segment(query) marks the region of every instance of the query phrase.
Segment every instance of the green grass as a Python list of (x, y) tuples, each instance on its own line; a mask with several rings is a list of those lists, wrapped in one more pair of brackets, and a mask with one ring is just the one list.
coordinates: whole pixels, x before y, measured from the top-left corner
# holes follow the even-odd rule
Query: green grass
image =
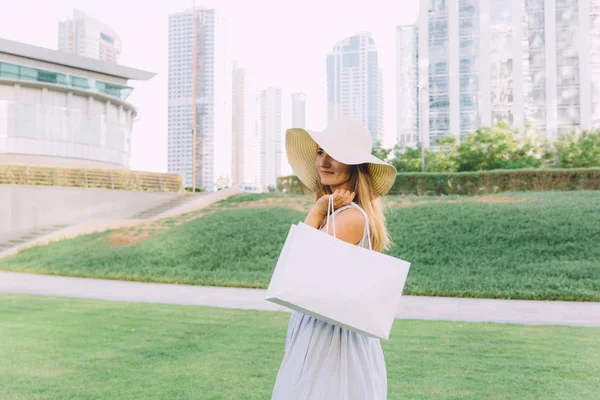
[(423, 295), (502, 298), (580, 300), (600, 300), (600, 203), (600, 192), (540, 192), (521, 194), (504, 194), (505, 197), (514, 197), (527, 202), (512, 204), (465, 202), (446, 202), (398, 209), (389, 215), (388, 227), (397, 247), (390, 253), (413, 262), (406, 289), (408, 293)]
[[(152, 399), (255, 400), (269, 398), (283, 354), (284, 342), (289, 315), (285, 313), (230, 310), (186, 306), (156, 305), (6, 294), (0, 294), (0, 384), (2, 400), (84, 399)], [(396, 321), (390, 340), (382, 343), (387, 363), (389, 399), (562, 399), (594, 399), (600, 392), (600, 329), (578, 328), (422, 321)]]
[(277, 192), (272, 193), (242, 193), (236, 196), (230, 197), (218, 203), (220, 205), (226, 205), (247, 202), (262, 200), (267, 198), (280, 197), (284, 197), (285, 194)]
[[(450, 198), (391, 209), (388, 214), (388, 226), (395, 245), (390, 254), (413, 262), (404, 294), (469, 297), (569, 300), (600, 301), (600, 192), (541, 192), (501, 195), (517, 199), (519, 203), (484, 203), (472, 198)], [(40, 273), (101, 278), (224, 286), (266, 287), (290, 225), (304, 219), (303, 212), (281, 207), (224, 209), (220, 204), (212, 212), (142, 242), (125, 247), (111, 247), (110, 233), (94, 234), (26, 250), (12, 257), (0, 260), (0, 269)], [(256, 200), (254, 196), (240, 197), (239, 202)]]

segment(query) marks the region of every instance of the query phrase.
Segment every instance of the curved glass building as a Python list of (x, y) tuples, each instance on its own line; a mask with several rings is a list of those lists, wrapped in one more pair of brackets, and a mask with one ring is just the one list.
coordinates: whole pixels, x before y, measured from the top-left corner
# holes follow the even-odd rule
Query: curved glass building
[(102, 61), (7, 40), (0, 39), (0, 163), (17, 163), (70, 166), (128, 168), (130, 156), (130, 141), (133, 122), (136, 116), (136, 108), (126, 100), (133, 89), (128, 84), (128, 80), (148, 80), (156, 74)]

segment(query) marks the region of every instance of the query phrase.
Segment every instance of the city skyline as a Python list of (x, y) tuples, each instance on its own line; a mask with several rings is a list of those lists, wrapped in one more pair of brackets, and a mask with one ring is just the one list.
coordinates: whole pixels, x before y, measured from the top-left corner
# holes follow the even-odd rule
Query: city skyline
[[(352, 2), (333, 0), (325, 4), (310, 0), (301, 4), (283, 4), (277, 1), (259, 0), (251, 4), (223, 0), (203, 2), (207, 7), (216, 6), (229, 22), (229, 61), (240, 60), (252, 74), (256, 87), (278, 86), (282, 88), (283, 104), (282, 124), (284, 129), (291, 126), (291, 93), (306, 92), (308, 128), (322, 129), (327, 125), (326, 104), (326, 76), (324, 58), (334, 44), (341, 39), (360, 31), (370, 30), (380, 50), (380, 64), (386, 75), (386, 108), (394, 104), (395, 88), (395, 24), (415, 22), (417, 9), (416, 5), (388, 4), (384, 0)], [(190, 1), (174, 1), (140, 8), (138, 3), (107, 0), (101, 4), (70, 0), (58, 0), (52, 4), (44, 2), (28, 2), (16, 3), (0, 15), (0, 37), (55, 49), (59, 21), (71, 16), (74, 8), (82, 9), (88, 14), (112, 27), (119, 35), (124, 45), (118, 63), (152, 71), (158, 74), (152, 81), (142, 83), (133, 82), (134, 90), (130, 99), (138, 108), (132, 141), (132, 169), (167, 172), (168, 100), (168, 15), (186, 10), (192, 5)], [(395, 142), (395, 117), (390, 108), (386, 115), (385, 129), (389, 146)], [(314, 26), (309, 30), (290, 29), (290, 24), (299, 18), (310, 19)], [(338, 15), (339, 7), (345, 7), (351, 7), (344, 17), (331, 26), (331, 19)], [(277, 18), (267, 18), (263, 13), (266, 8)], [(283, 160), (283, 173), (290, 173), (289, 167)], [(37, 12), (32, 16), (30, 9), (35, 6)]]

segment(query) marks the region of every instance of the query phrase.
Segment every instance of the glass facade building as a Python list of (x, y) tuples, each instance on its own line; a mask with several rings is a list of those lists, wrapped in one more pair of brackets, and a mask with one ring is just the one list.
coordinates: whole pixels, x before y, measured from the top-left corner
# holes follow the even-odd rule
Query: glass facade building
[(212, 190), (216, 189), (219, 178), (231, 178), (231, 134), (232, 130), (231, 113), (232, 74), (226, 70), (225, 20), (213, 9), (194, 8), (169, 16), (168, 123), (168, 172), (183, 173), (186, 187), (191, 187), (194, 176), (196, 187)]
[(291, 95), (292, 107), (292, 127), (297, 128), (306, 128), (306, 95), (303, 93), (295, 93)]
[(429, 98), (422, 98), (420, 105), (429, 116), (429, 123), (424, 126), (427, 144), (434, 145), (436, 140), (450, 134), (461, 137), (481, 126), (505, 123), (522, 131), (531, 126), (552, 140), (564, 131), (594, 129), (600, 123), (598, 84), (600, 69), (600, 39), (599, 0), (421, 0), (418, 28), (419, 37), (419, 86), (426, 89)]
[(358, 121), (368, 128), (373, 138), (373, 143), (383, 141), (383, 77), (378, 62), (378, 54), (374, 41), (368, 33), (362, 33), (345, 39), (334, 46), (333, 50), (327, 57), (327, 65), (328, 121), (344, 118)]
[(155, 74), (114, 65), (110, 71), (105, 70), (105, 63), (73, 55), (65, 56), (55, 51), (0, 39), (0, 162), (72, 166), (129, 168), (130, 142), (133, 124), (137, 113), (135, 107), (125, 101), (133, 89), (127, 85), (128, 78), (147, 79)]
[(51, 84), (58, 85), (66, 88), (79, 89), (114, 97), (125, 101), (133, 90), (133, 87), (118, 85), (113, 83), (105, 82), (85, 77), (65, 74), (43, 69), (35, 68), (4, 62), (0, 62), (0, 78), (18, 81), (26, 81)]
[(280, 88), (270, 87), (260, 91), (260, 118), (261, 136), (260, 169), (261, 179), (260, 186), (266, 191), (270, 186), (276, 187), (277, 177), (282, 175), (283, 140), (282, 117), (282, 91)]
[(236, 65), (233, 69), (232, 112), (232, 184), (254, 187), (258, 187), (260, 178), (259, 166), (260, 160), (260, 135), (258, 122), (258, 116), (257, 97), (252, 89), (249, 74), (247, 70)]
[(111, 28), (99, 21), (88, 16), (80, 10), (75, 9), (73, 13), (73, 18), (59, 22), (59, 28), (58, 49), (61, 51), (92, 58), (113, 63), (117, 63), (121, 50), (121, 41), (119, 37)]
[(397, 72), (396, 114), (397, 126), (397, 144), (401, 146), (415, 147), (419, 141), (418, 121), (419, 117), (418, 88), (418, 33), (416, 25), (408, 25), (406, 26), (398, 26), (396, 31), (397, 51), (396, 57)]
[(450, 27), (450, 18), (449, 7), (446, 1), (440, 0), (438, 1), (433, 1), (431, 5), (431, 14), (428, 22), (428, 51), (430, 67), (429, 70), (429, 84), (423, 87), (428, 87), (429, 107), (429, 123), (424, 124), (429, 127), (429, 134), (430, 140), (435, 140), (444, 136), (450, 129), (451, 108), (450, 99), (450, 51), (451, 49), (449, 31)]

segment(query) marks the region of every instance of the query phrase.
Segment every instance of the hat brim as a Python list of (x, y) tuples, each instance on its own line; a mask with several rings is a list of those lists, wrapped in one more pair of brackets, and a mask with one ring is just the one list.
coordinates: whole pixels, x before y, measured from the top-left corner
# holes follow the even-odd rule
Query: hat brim
[(310, 190), (314, 192), (320, 179), (316, 165), (318, 147), (320, 147), (335, 160), (348, 165), (357, 165), (367, 163), (374, 190), (380, 196), (387, 194), (396, 180), (397, 172), (394, 166), (370, 154), (361, 152), (354, 146), (345, 146), (332, 140), (330, 136), (317, 131), (307, 130), (299, 128), (294, 128), (286, 130), (286, 152), (289, 163), (294, 173), (304, 184)]

